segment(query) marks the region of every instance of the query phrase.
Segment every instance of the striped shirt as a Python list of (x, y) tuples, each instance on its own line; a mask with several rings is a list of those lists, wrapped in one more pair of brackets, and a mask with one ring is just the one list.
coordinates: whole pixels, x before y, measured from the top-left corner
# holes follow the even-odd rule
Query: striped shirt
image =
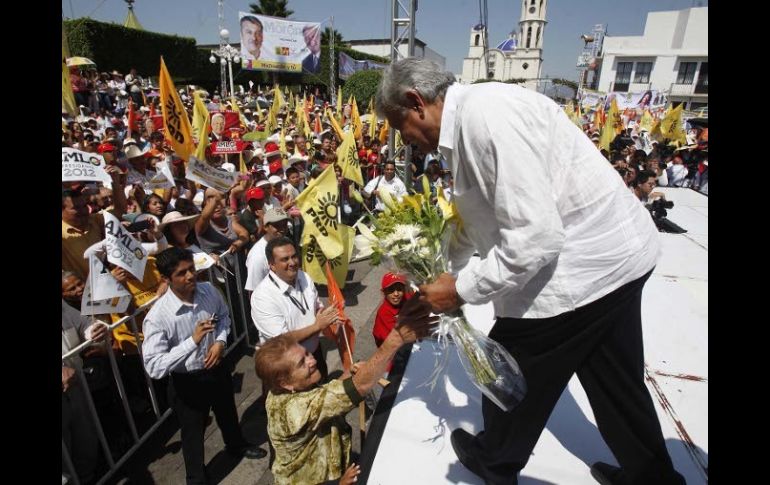
[[(205, 358), (210, 346), (217, 340), (226, 344), (230, 328), (230, 319), (227, 306), (217, 290), (208, 282), (198, 282), (196, 288), (192, 304), (182, 302), (170, 288), (149, 311), (144, 321), (143, 328), (145, 338), (142, 349), (145, 369), (152, 378), (159, 379), (173, 372), (185, 373), (204, 369)], [(195, 344), (192, 337), (195, 326), (202, 320), (209, 318), (215, 314), (218, 318), (214, 332), (206, 335), (199, 345)]]

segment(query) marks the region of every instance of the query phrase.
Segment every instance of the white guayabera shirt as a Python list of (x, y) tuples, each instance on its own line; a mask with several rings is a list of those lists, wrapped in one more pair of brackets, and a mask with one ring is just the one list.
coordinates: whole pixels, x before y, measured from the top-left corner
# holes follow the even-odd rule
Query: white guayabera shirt
[[(496, 316), (518, 318), (547, 318), (583, 306), (644, 275), (655, 266), (660, 250), (658, 234), (649, 214), (625, 185), (607, 161), (557, 104), (545, 96), (518, 86), (498, 83), (486, 83), (472, 86), (453, 85), (448, 89), (443, 106), (439, 146), (454, 176), (454, 197), (464, 224), (464, 233), (450, 254), (453, 270), (460, 268), (456, 285), (458, 293), (466, 302), (476, 304), (493, 301)], [(481, 259), (469, 260), (474, 249), (480, 253)]]

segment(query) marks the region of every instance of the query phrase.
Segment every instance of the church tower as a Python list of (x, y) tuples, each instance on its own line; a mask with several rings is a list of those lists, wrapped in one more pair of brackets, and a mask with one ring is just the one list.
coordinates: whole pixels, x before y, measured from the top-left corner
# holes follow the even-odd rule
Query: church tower
[(542, 65), (542, 53), (544, 32), (546, 23), (546, 16), (547, 0), (521, 0), (522, 4), (522, 11), (519, 24), (520, 26), (518, 48), (515, 56), (520, 60), (519, 65), (525, 75), (520, 77), (533, 78), (539, 78)]
[(473, 27), (470, 32), (469, 51), (468, 56), (465, 57), (463, 63), (463, 70), (461, 78), (468, 81), (487, 78), (486, 68), (484, 60), (484, 50), (486, 31), (484, 24), (478, 24)]

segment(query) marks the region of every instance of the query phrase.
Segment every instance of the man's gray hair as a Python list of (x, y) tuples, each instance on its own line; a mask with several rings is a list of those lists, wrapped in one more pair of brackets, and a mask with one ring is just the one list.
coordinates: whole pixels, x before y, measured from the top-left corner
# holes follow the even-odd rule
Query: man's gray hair
[(424, 59), (414, 58), (407, 58), (393, 63), (385, 69), (376, 94), (376, 111), (381, 116), (388, 114), (396, 114), (403, 117), (410, 108), (406, 94), (410, 90), (415, 89), (426, 102), (432, 103), (439, 99), (443, 100), (449, 86), (456, 81), (453, 73), (444, 70), (437, 62)]

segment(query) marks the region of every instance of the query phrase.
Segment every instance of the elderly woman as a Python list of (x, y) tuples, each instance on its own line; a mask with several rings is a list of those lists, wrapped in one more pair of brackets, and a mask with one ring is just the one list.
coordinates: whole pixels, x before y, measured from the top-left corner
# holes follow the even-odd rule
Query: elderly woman
[[(400, 347), (427, 335), (432, 321), (427, 319), (394, 328), (369, 360), (357, 365), (357, 372), (351, 377), (343, 374), (342, 378), (319, 386), (321, 376), (313, 356), (294, 339), (285, 334), (273, 338), (264, 343), (255, 355), (256, 372), (269, 392), (266, 401), (268, 435), (275, 450), (275, 458), (272, 469), (276, 484), (314, 484), (341, 479), (339, 483), (354, 483), (359, 469), (350, 463), (351, 428), (345, 421), (345, 415), (355, 407), (372, 388)], [(406, 306), (418, 307), (418, 303)]]

